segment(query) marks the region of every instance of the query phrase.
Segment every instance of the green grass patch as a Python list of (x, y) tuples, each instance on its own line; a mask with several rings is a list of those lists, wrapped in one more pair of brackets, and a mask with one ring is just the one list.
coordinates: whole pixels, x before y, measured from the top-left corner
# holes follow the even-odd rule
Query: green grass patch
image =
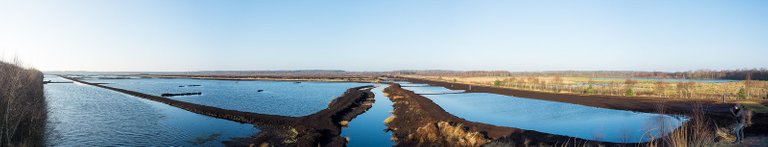
[(743, 107), (756, 113), (768, 113), (768, 106), (766, 106), (756, 102), (739, 102), (739, 104), (743, 105)]

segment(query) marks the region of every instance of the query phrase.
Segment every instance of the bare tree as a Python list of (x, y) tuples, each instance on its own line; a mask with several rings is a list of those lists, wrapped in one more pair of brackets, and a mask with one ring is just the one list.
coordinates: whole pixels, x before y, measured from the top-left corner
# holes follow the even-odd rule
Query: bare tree
[(678, 96), (681, 98), (685, 98), (685, 93), (687, 90), (687, 84), (683, 82), (679, 82), (677, 83), (676, 84), (676, 89), (678, 93)]
[(746, 93), (746, 97), (749, 98), (750, 96), (750, 89), (753, 87), (754, 83), (752, 80), (752, 76), (751, 73), (747, 73), (745, 77), (744, 86), (744, 88)]
[(661, 81), (658, 81), (654, 83), (656, 92), (657, 93), (659, 97), (663, 97), (665, 96), (665, 92), (667, 84), (665, 82)]
[(555, 78), (554, 76), (553, 82), (552, 82), (555, 87), (554, 86), (554, 91), (559, 93), (561, 91), (560, 87), (563, 83), (563, 81), (562, 77), (558, 74), (556, 76), (555, 74)]

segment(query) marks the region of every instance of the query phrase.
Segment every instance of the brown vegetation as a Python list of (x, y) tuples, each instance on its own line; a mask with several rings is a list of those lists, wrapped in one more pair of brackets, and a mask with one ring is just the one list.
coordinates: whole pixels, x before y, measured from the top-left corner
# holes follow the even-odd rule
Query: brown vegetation
[(590, 95), (619, 96), (632, 97), (650, 97), (680, 99), (708, 99), (712, 100), (725, 98), (727, 100), (747, 99), (758, 100), (764, 99), (768, 92), (768, 81), (747, 80), (743, 81), (719, 82), (696, 82), (692, 81), (680, 82), (649, 80), (600, 79), (596, 80), (594, 78), (582, 77), (563, 77), (558, 75), (550, 76), (458, 76), (451, 77), (435, 76), (411, 75), (405, 75), (400, 77), (414, 78), (475, 85), (500, 87), (505, 88), (531, 91), (535, 91), (555, 93), (564, 93)]
[[(660, 138), (646, 143), (645, 146), (653, 147), (660, 146), (672, 146), (676, 147), (689, 146), (716, 146), (717, 140), (717, 125), (711, 122), (704, 113), (703, 107), (700, 105), (693, 106), (690, 115), (689, 113), (690, 120), (677, 128), (666, 128), (666, 122), (661, 118), (658, 123), (659, 125), (658, 129), (662, 131), (672, 131), (666, 136), (660, 137)], [(666, 111), (664, 109), (663, 104), (658, 107), (660, 115), (664, 115)], [(668, 130), (673, 129), (675, 130)]]
[(391, 72), (394, 75), (411, 75), (434, 76), (441, 76), (445, 77), (452, 76), (465, 77), (470, 76), (515, 76), (519, 77), (532, 76), (554, 76), (558, 75), (563, 76), (588, 77), (601, 77), (624, 78), (664, 78), (687, 79), (720, 79), (745, 80), (748, 74), (749, 75), (753, 76), (752, 80), (768, 80), (768, 69), (762, 68), (758, 69), (749, 69), (727, 70), (700, 70), (680, 72), (653, 72), (631, 71), (559, 71), (537, 72), (520, 72), (498, 71), (461, 71), (439, 70), (404, 70)]
[(11, 64), (0, 61), (0, 146), (44, 146), (44, 132), (47, 115), (47, 111), (43, 88), (43, 75), (40, 71), (33, 69), (25, 69), (18, 66), (18, 61)]

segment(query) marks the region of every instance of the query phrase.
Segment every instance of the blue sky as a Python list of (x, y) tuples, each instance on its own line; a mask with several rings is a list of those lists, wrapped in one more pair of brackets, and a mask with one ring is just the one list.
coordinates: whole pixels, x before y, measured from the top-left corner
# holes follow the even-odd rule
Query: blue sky
[(23, 1), (0, 0), (0, 57), (19, 56), (27, 65), (44, 70), (141, 71), (251, 70), (336, 69), (355, 71), (377, 71), (407, 69), (490, 70), (530, 71), (563, 70), (624, 70), (675, 71), (701, 69), (727, 69), (768, 67), (768, 1), (683, 1), (653, 0), (641, 1), (629, 0), (543, 1), (269, 1), (145, 0), (121, 0)]

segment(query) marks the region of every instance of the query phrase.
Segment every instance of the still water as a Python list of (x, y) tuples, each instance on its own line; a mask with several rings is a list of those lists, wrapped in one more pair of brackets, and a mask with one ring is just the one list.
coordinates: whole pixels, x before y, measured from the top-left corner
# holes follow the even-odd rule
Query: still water
[[(239, 123), (192, 113), (181, 109), (156, 102), (147, 100), (92, 86), (76, 83), (53, 83), (45, 85), (46, 100), (50, 109), (47, 128), (48, 132), (46, 142), (48, 146), (224, 146), (220, 143), (234, 137), (248, 137), (260, 131), (252, 125)], [(59, 81), (70, 81), (59, 77), (46, 76), (46, 80)]]
[[(516, 97), (487, 93), (460, 93), (454, 94), (423, 95), (439, 105), (448, 112), (459, 117), (472, 121), (536, 131), (553, 134), (575, 137), (583, 139), (600, 141), (629, 143), (646, 142), (653, 138), (663, 136), (681, 125), (689, 119), (684, 117), (665, 115), (599, 108), (567, 103)], [(405, 88), (418, 93), (433, 93), (432, 89), (440, 88), (429, 88), (425, 91), (421, 91), (423, 87), (411, 88)]]
[(392, 116), (391, 112), (393, 108), (392, 105), (392, 101), (384, 95), (383, 90), (390, 85), (382, 84), (371, 90), (374, 94), (375, 102), (369, 110), (358, 116), (349, 123), (348, 128), (344, 128), (342, 131), (342, 136), (348, 137), (350, 139), (347, 145), (351, 147), (391, 146), (395, 144), (391, 140), (391, 132), (387, 132), (383, 131), (388, 127), (383, 122), (387, 117)]
[(140, 92), (152, 95), (160, 96), (164, 93), (178, 93), (201, 92), (201, 95), (169, 97), (172, 99), (221, 108), (226, 109), (257, 113), (287, 116), (305, 116), (327, 108), (328, 103), (334, 98), (342, 95), (347, 89), (360, 86), (371, 85), (370, 83), (340, 82), (302, 82), (280, 81), (245, 81), (223, 80), (181, 79), (171, 79), (142, 78), (138, 79), (85, 79), (90, 82), (108, 83), (107, 86)]

